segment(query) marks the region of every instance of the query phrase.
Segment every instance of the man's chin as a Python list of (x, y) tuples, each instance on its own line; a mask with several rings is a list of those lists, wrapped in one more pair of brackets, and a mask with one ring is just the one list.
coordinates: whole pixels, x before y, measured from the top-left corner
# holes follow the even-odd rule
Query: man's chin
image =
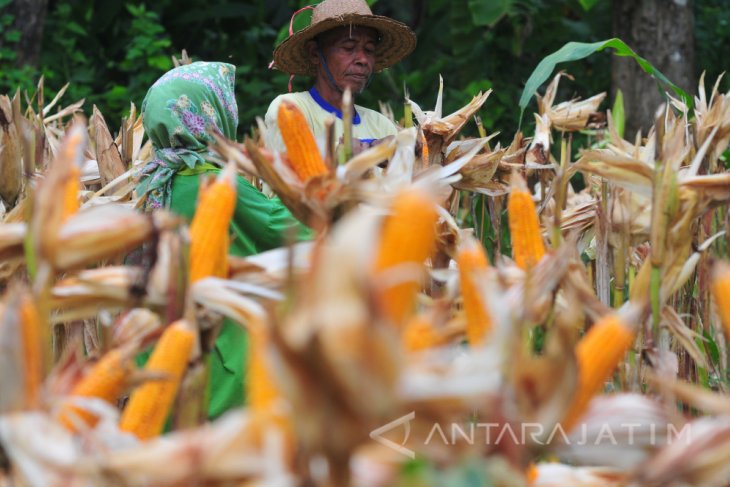
[(345, 84), (346, 87), (349, 87), (350, 91), (355, 94), (358, 94), (363, 92), (367, 86), (367, 78), (362, 80), (348, 80)]

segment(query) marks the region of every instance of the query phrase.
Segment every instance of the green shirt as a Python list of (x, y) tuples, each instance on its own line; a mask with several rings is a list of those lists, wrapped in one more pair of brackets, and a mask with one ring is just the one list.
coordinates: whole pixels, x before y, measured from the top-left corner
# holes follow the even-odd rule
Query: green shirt
[[(242, 257), (251, 255), (282, 246), (286, 243), (285, 236), (290, 234), (292, 226), (299, 240), (311, 239), (311, 231), (296, 221), (288, 210), (277, 198), (269, 199), (242, 177), (237, 177), (237, 202), (230, 228), (231, 239), (230, 254)], [(209, 400), (208, 417), (214, 419), (229, 409), (243, 405), (245, 401), (244, 389), (247, 351), (248, 344), (247, 335), (240, 325), (226, 319), (215, 344), (210, 363)], [(172, 187), (172, 196), (170, 209), (190, 221), (195, 211), (200, 178), (200, 174), (189, 174), (196, 171), (189, 170), (173, 176)], [(218, 170), (206, 170), (205, 172), (218, 172)]]

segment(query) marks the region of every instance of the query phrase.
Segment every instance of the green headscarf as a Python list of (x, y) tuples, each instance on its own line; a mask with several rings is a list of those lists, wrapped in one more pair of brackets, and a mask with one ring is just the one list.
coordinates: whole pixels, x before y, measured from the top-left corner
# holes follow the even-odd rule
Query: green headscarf
[(235, 139), (238, 122), (238, 111), (234, 93), (235, 79), (235, 65), (215, 62), (195, 62), (171, 70), (158, 79), (148, 91), (142, 105), (143, 124), (154, 150), (155, 158), (142, 168), (140, 182), (136, 192), (141, 195), (146, 194), (145, 209), (149, 210), (170, 206), (173, 175), (182, 170), (206, 163), (212, 155), (207, 144), (212, 141), (211, 131), (216, 131), (230, 139)]

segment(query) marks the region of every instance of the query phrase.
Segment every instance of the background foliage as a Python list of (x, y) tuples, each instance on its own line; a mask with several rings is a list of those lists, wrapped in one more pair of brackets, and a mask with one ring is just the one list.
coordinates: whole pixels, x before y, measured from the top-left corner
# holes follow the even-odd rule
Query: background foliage
[[(241, 133), (246, 131), (277, 94), (287, 91), (288, 75), (267, 68), (275, 42), (286, 36), (291, 12), (309, 2), (289, 0), (268, 0), (264, 2), (238, 2), (223, 0), (160, 0), (148, 3), (117, 0), (65, 0), (49, 2), (40, 61), (40, 73), (35, 68), (15, 66), (13, 45), (19, 35), (12, 27), (13, 17), (2, 13), (9, 0), (0, 0), (0, 94), (19, 88), (32, 90), (42, 72), (51, 95), (69, 81), (68, 102), (85, 97), (87, 113), (96, 104), (114, 128), (128, 109), (130, 99), (139, 106), (149, 85), (172, 65), (171, 57), (185, 48), (193, 59), (222, 60), (236, 64)], [(586, 0), (502, 0), (496, 3), (477, 0), (370, 0), (375, 13), (391, 16), (409, 24), (417, 32), (419, 44), (415, 52), (400, 64), (375, 77), (367, 93), (359, 103), (376, 108), (379, 100), (390, 104), (397, 117), (401, 117), (404, 87), (423, 108), (433, 108), (440, 73), (445, 81), (444, 111), (457, 109), (480, 90), (495, 89), (481, 114), (487, 129), (515, 130), (519, 113), (517, 102), (525, 81), (540, 60), (569, 41), (594, 42), (611, 37), (611, 1)], [(730, 59), (730, 11), (727, 0), (697, 0), (695, 4), (697, 66), (708, 71), (707, 80), (713, 82)], [(610, 54), (602, 53), (565, 67), (577, 80), (563, 83), (561, 96), (585, 96), (610, 89)], [(294, 89), (308, 88), (307, 79), (295, 78)], [(299, 16), (295, 25), (306, 24), (308, 11)], [(694, 94), (696, 87), (681, 87)], [(652, 53), (638, 53), (650, 60)]]

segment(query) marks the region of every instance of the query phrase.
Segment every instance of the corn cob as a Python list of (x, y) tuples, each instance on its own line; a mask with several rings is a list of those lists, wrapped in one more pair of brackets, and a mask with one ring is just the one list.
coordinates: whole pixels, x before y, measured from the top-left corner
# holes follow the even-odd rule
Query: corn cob
[(279, 397), (279, 393), (273, 381), (269, 371), (268, 365), (265, 359), (265, 353), (267, 345), (267, 338), (266, 331), (260, 327), (251, 327), (249, 332), (250, 342), (250, 348), (246, 383), (247, 391), (246, 396), (248, 405), (254, 413), (259, 413), (267, 411), (275, 399)]
[(245, 385), (247, 403), (252, 416), (252, 432), (257, 438), (257, 443), (263, 446), (267, 434), (273, 426), (283, 435), (284, 445), (287, 455), (293, 455), (295, 444), (295, 434), (291, 417), (276, 406), (277, 401), (281, 396), (280, 391), (272, 376), (269, 364), (266, 359), (266, 349), (268, 345), (268, 338), (267, 331), (259, 326), (251, 326), (249, 330), (250, 347)]
[(81, 188), (80, 181), (80, 169), (76, 164), (72, 164), (69, 173), (64, 189), (62, 219), (64, 221), (77, 212), (80, 206), (79, 201), (79, 192)]
[(419, 131), (420, 135), (422, 151), (422, 159), (424, 167), (429, 165), (429, 151), (428, 144), (427, 140), (423, 131)]
[[(76, 385), (72, 390), (70, 396), (97, 398), (113, 403), (117, 400), (124, 390), (129, 373), (133, 368), (130, 350), (124, 350), (116, 348), (106, 353)], [(79, 417), (91, 427), (95, 426), (98, 420), (97, 416), (93, 413), (80, 407), (68, 404), (63, 407), (59, 414), (59, 420), (68, 428), (74, 432), (76, 428), (72, 419), (74, 415)]]
[(327, 174), (329, 171), (320, 153), (313, 135), (302, 113), (296, 105), (284, 100), (278, 107), (278, 124), (287, 152), (289, 160), (294, 171), (303, 183), (314, 177)]
[[(423, 267), (423, 262), (435, 251), (436, 239), (436, 225), (438, 214), (434, 205), (427, 195), (418, 190), (409, 189), (396, 196), (392, 209), (392, 214), (385, 219), (381, 233), (379, 245), (374, 263), (374, 273), (382, 277), (384, 271), (394, 271), (398, 266), (407, 265)], [(385, 286), (378, 290), (378, 301), (386, 317), (396, 326), (402, 325), (413, 311), (416, 295), (421, 283), (421, 277), (407, 278), (396, 284)]]
[(132, 433), (140, 439), (147, 439), (160, 435), (168, 414), (173, 403), (186, 368), (195, 339), (194, 333), (184, 320), (179, 320), (168, 326), (155, 347), (145, 367), (146, 371), (166, 374), (168, 378), (148, 382), (139, 387), (133, 392), (120, 420), (120, 429)]
[(211, 276), (225, 277), (229, 241), (228, 236), (229, 227), (235, 208), (236, 198), (235, 173), (232, 165), (224, 170), (213, 184), (200, 194), (198, 206), (190, 226), (190, 281), (194, 282), (200, 279)]
[(229, 266), (228, 255), (230, 244), (230, 237), (227, 231), (223, 238), (224, 242), (219, 246), (219, 254), (215, 261), (216, 265), (213, 271), (213, 275), (219, 277), (227, 278), (229, 271)]
[(520, 268), (527, 269), (535, 265), (543, 256), (545, 252), (539, 221), (534, 202), (521, 177), (515, 174), (513, 178), (513, 183), (508, 202), (508, 216), (512, 247), (513, 259)]
[(562, 422), (563, 429), (567, 432), (574, 426), (586, 409), (593, 396), (598, 393), (633, 343), (634, 339), (634, 331), (628, 326), (616, 315), (608, 315), (599, 320), (582, 338), (576, 346), (576, 356), (578, 368), (578, 385), (571, 405)]
[(717, 265), (714, 270), (712, 284), (712, 292), (715, 302), (715, 306), (722, 323), (726, 339), (730, 341), (730, 266), (723, 263)]
[(475, 278), (477, 273), (484, 272), (488, 267), (488, 260), (481, 243), (471, 240), (460, 248), (456, 259), (459, 270), (464, 309), (467, 322), (466, 332), (469, 343), (473, 346), (483, 343), (492, 326), (491, 318), (488, 312)]
[(43, 376), (43, 345), (44, 341), (39, 314), (31, 295), (27, 294), (23, 294), (20, 298), (19, 307), (24, 365), (24, 383), (26, 404), (32, 407), (37, 405), (38, 401), (38, 395)]
[(417, 314), (410, 319), (404, 327), (402, 337), (402, 341), (405, 349), (410, 352), (414, 352), (424, 350), (443, 344), (444, 340), (442, 336), (434, 330), (433, 324), (427, 315), (423, 314)]

